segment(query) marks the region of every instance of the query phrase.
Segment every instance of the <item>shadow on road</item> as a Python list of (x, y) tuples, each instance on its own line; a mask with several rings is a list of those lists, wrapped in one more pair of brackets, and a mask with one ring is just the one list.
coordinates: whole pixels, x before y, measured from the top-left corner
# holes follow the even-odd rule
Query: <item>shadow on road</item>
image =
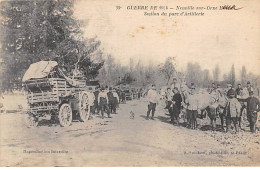
[[(202, 125), (199, 129), (203, 131), (212, 131), (212, 126), (210, 125)], [(216, 131), (222, 132), (223, 131), (221, 125), (216, 125)]]
[(144, 118), (145, 119), (146, 119), (146, 115), (140, 115), (140, 117)]
[(156, 118), (162, 122), (166, 123), (171, 124), (170, 122), (170, 118), (169, 117), (159, 116)]
[(38, 127), (41, 126), (46, 126), (50, 127), (54, 126), (57, 127), (55, 126), (60, 126), (59, 123), (59, 121), (51, 120), (43, 119), (38, 122)]

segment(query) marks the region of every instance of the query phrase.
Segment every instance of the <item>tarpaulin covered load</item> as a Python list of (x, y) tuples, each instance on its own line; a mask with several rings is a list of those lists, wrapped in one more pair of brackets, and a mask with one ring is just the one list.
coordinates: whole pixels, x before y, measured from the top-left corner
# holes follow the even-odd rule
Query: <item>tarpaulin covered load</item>
[(22, 80), (23, 82), (27, 81), (31, 79), (34, 79), (43, 78), (49, 75), (50, 71), (56, 66), (58, 65), (56, 61), (42, 61), (35, 63), (31, 64), (29, 68), (24, 75), (23, 79)]

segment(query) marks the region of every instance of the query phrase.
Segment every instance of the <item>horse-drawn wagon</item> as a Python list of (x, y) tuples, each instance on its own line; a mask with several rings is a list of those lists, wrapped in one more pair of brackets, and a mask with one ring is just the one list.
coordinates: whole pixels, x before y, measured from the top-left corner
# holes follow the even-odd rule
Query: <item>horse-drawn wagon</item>
[(72, 78), (65, 75), (62, 70), (58, 67), (57, 62), (53, 61), (42, 61), (32, 64), (26, 72), (23, 78), (23, 85), (27, 92), (27, 97), (29, 106), (28, 115), (28, 122), (30, 126), (37, 126), (38, 124), (39, 118), (44, 117), (48, 114), (54, 120), (58, 119), (61, 126), (69, 126), (73, 119), (78, 119), (83, 122), (87, 121), (89, 116), (90, 111), (88, 103), (88, 93), (86, 90), (86, 80), (82, 77), (76, 77)]

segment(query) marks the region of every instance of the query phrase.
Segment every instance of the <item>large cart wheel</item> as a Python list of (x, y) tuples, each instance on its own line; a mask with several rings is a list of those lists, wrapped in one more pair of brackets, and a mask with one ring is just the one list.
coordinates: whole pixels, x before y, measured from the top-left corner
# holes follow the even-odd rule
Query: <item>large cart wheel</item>
[(36, 127), (37, 126), (39, 121), (38, 118), (31, 114), (29, 114), (27, 118), (27, 123), (29, 127)]
[(65, 103), (63, 104), (62, 104), (59, 110), (59, 121), (61, 126), (66, 127), (70, 125), (72, 121), (72, 110), (70, 105), (66, 103)]
[(80, 97), (79, 102), (79, 120), (82, 122), (84, 122), (88, 120), (90, 115), (90, 111), (89, 102), (88, 96), (86, 92), (83, 92)]

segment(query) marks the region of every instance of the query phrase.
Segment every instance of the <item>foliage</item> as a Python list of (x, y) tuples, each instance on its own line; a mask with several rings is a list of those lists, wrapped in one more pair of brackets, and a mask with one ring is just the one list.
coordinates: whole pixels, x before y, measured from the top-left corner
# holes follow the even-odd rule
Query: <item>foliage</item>
[(165, 77), (167, 81), (167, 86), (169, 82), (172, 77), (176, 71), (175, 67), (176, 69), (175, 57), (168, 57), (164, 63), (159, 64), (159, 72)]
[(235, 78), (235, 70), (234, 63), (231, 68), (231, 69), (229, 76), (230, 82), (234, 87), (236, 79)]
[(213, 80), (215, 81), (219, 81), (219, 77), (220, 73), (219, 65), (216, 65), (215, 69), (213, 71)]
[(98, 70), (102, 67), (103, 62), (93, 63), (90, 58), (97, 53), (100, 42), (94, 39), (82, 39), (81, 27), (82, 23), (73, 17), (73, 0), (48, 0), (42, 1), (32, 0), (30, 1), (2, 1), (0, 9), (1, 19), (0, 37), (2, 48), (1, 53), (4, 63), (3, 78), (4, 88), (13, 88), (13, 82), (20, 81), (24, 73), (30, 64), (42, 60), (54, 60), (58, 61), (59, 65), (63, 66), (67, 72), (71, 73), (73, 69), (79, 69), (89, 78), (88, 74), (93, 74), (92, 78), (98, 74)]

